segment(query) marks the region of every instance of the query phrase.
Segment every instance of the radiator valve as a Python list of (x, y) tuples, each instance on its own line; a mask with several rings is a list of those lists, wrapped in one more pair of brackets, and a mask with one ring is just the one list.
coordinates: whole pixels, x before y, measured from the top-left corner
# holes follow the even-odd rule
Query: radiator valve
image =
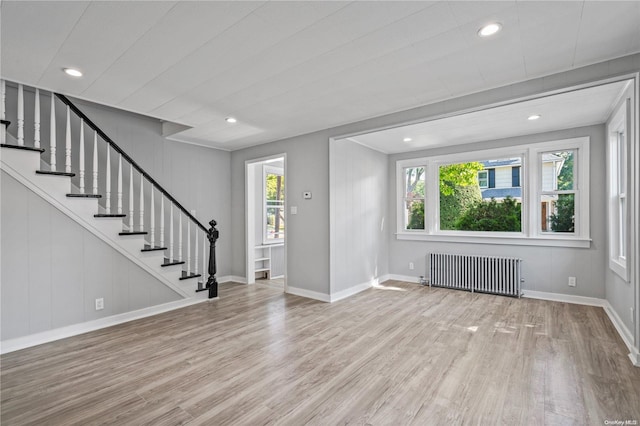
[(428, 281), (426, 280), (424, 276), (420, 276), (419, 279), (419, 284), (423, 286), (427, 286), (428, 285)]

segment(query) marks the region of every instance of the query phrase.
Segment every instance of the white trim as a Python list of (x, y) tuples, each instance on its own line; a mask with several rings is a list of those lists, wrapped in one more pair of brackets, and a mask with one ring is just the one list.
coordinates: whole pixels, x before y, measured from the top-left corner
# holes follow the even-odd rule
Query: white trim
[(630, 352), (628, 355), (634, 366), (640, 367), (640, 354), (637, 349), (633, 345), (633, 335), (620, 318), (615, 310), (607, 300), (604, 300), (604, 309), (615, 328)]
[(375, 278), (371, 280), (351, 287), (346, 289), (330, 295), (330, 302), (335, 302), (349, 297), (372, 287), (379, 284), (379, 278)]
[(217, 279), (218, 283), (222, 283), (233, 282), (243, 284), (247, 284), (247, 281), (245, 277), (238, 276), (232, 275), (226, 275), (228, 276), (223, 276)]
[(395, 274), (388, 274), (381, 277), (380, 278), (380, 283), (383, 283), (389, 280), (394, 280), (412, 283), (419, 283), (419, 277), (415, 276), (410, 276)]
[(543, 292), (530, 290), (522, 290), (522, 297), (544, 300), (576, 304), (582, 305), (604, 307), (606, 302), (605, 299), (581, 296), (571, 295), (560, 293)]
[(331, 298), (330, 295), (305, 289), (298, 288), (290, 286), (286, 286), (285, 293), (291, 294), (307, 298), (313, 299), (324, 302), (331, 302)]
[(107, 317), (33, 334), (0, 342), (0, 353), (3, 354), (38, 345), (62, 339), (109, 327), (115, 325), (143, 318), (178, 309), (211, 300), (217, 300), (218, 298), (211, 299), (201, 298), (192, 298), (190, 299), (184, 299), (167, 303)]
[(563, 247), (582, 248), (590, 248), (592, 239), (568, 238), (554, 238), (526, 237), (519, 235), (501, 235), (506, 233), (494, 233), (488, 236), (485, 232), (481, 235), (468, 235), (472, 232), (465, 232), (465, 235), (450, 235), (444, 234), (432, 235), (421, 232), (414, 232), (407, 231), (395, 234), (398, 240), (431, 241), (455, 243), (489, 244), (506, 245), (531, 246)]

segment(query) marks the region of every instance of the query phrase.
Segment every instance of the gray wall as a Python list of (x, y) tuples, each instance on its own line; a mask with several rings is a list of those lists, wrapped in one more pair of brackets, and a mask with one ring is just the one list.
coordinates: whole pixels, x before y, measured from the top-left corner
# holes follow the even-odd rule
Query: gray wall
[[(425, 254), (431, 252), (442, 252), (456, 254), (474, 254), (518, 257), (523, 259), (524, 289), (546, 292), (601, 298), (605, 298), (604, 274), (606, 263), (606, 233), (605, 210), (606, 206), (605, 143), (605, 125), (597, 125), (588, 127), (443, 148), (389, 156), (389, 217), (390, 221), (389, 242), (389, 268), (391, 274), (407, 275), (416, 277), (420, 275), (428, 276), (425, 270)], [(590, 227), (592, 242), (590, 248), (543, 247), (487, 244), (453, 243), (397, 240), (394, 234), (397, 215), (395, 173), (397, 160), (447, 154), (502, 147), (523, 145), (582, 136), (590, 136)], [(569, 276), (577, 276), (577, 287), (568, 287), (567, 281)], [(412, 272), (408, 267), (408, 262), (414, 262), (416, 269)]]
[(330, 142), (331, 174), (331, 207), (332, 211), (331, 236), (331, 294), (348, 289), (357, 285), (367, 283), (388, 273), (388, 235), (391, 225), (387, 212), (388, 192), (389, 188), (388, 159), (386, 155), (345, 139)]
[[(231, 167), (232, 253), (232, 275), (244, 277), (246, 261), (245, 210), (245, 161), (280, 154), (286, 154), (286, 202), (289, 210), (291, 206), (298, 206), (298, 215), (291, 215), (288, 211), (286, 216), (287, 236), (287, 285), (329, 295), (329, 153), (328, 140), (330, 135), (325, 131), (231, 152)], [(303, 191), (312, 191), (314, 197), (310, 200), (303, 200)]]
[[(217, 244), (217, 256), (218, 276), (229, 275), (231, 268), (231, 242), (232, 238), (230, 212), (230, 152), (172, 141), (161, 136), (161, 124), (158, 120), (81, 101), (74, 101), (76, 105), (161, 185), (171, 194), (188, 210), (196, 210), (196, 216), (202, 224), (207, 224), (212, 219), (216, 219), (220, 233), (220, 239)], [(155, 205), (160, 206), (158, 198)], [(159, 216), (159, 207), (155, 213)], [(115, 171), (111, 174), (115, 179)]]
[[(3, 171), (1, 177), (0, 228), (2, 232), (0, 243), (2, 258), (0, 277), (1, 281), (1, 341), (110, 316), (181, 299), (179, 295), (41, 198)], [(104, 298), (105, 308), (99, 311), (95, 310), (95, 298)]]

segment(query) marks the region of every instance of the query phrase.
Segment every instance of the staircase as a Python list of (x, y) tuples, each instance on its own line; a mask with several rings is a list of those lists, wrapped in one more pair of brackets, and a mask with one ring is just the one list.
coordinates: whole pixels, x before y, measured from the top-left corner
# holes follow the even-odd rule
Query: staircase
[[(206, 291), (209, 298), (217, 298), (215, 245), (219, 235), (215, 220), (211, 220), (208, 228), (195, 218), (195, 211), (188, 211), (85, 115), (65, 96), (1, 80), (0, 128), (1, 164), (3, 170), (166, 285), (185, 298), (192, 298)], [(6, 121), (8, 89), (16, 107), (16, 124)], [(30, 124), (25, 123), (25, 99), (27, 95), (34, 111), (28, 113)], [(44, 105), (48, 106), (48, 121), (40, 121)], [(48, 128), (48, 141), (41, 133), (41, 128)]]

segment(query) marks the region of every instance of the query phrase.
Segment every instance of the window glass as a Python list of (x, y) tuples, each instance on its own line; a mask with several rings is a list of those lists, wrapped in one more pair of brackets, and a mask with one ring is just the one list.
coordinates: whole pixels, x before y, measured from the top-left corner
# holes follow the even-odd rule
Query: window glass
[(425, 167), (410, 167), (404, 169), (404, 186), (405, 190), (404, 203), (404, 219), (405, 229), (412, 230), (425, 230)]
[(284, 176), (280, 174), (266, 172), (265, 177), (265, 237), (267, 241), (280, 240), (284, 238), (285, 221), (284, 214), (284, 201), (285, 187)]
[(541, 232), (558, 232), (571, 233), (575, 232), (575, 206), (576, 202), (575, 165), (575, 150), (542, 153), (540, 157), (541, 183), (541, 196), (540, 200), (541, 218)]
[(440, 230), (475, 231), (521, 232), (521, 212), (522, 192), (521, 188), (513, 188), (513, 168), (519, 168), (522, 163), (521, 157), (441, 165), (439, 169), (439, 180)]

